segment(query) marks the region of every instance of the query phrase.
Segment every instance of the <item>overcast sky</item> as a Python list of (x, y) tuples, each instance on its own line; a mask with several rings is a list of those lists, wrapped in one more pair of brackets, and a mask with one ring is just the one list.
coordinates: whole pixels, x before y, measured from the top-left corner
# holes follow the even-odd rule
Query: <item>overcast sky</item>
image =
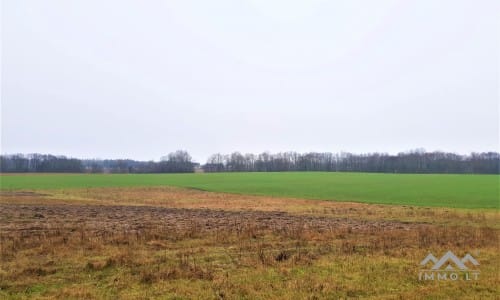
[(500, 1), (419, 0), (411, 1), (232, 0), (222, 1), (90, 1), (4, 0), (2, 10), (1, 115), (2, 153), (52, 153), (84, 158), (116, 158), (155, 159), (177, 149), (187, 149), (197, 161), (205, 162), (209, 155), (216, 152), (310, 151), (397, 152), (419, 147), (427, 149), (460, 152), (499, 150), (499, 71)]

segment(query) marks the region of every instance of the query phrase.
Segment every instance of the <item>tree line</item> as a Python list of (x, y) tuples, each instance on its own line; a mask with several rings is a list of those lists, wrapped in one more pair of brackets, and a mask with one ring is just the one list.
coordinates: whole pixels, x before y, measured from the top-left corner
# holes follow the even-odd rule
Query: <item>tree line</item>
[(185, 151), (180, 150), (171, 153), (161, 158), (159, 162), (151, 161), (139, 161), (128, 159), (81, 159), (69, 158), (65, 156), (60, 156), (40, 154), (22, 154), (0, 155), (0, 172), (17, 172), (21, 173), (26, 172), (50, 172), (77, 173), (185, 173), (194, 172), (195, 168), (198, 164), (192, 161), (192, 157)]
[(57, 172), (80, 173), (189, 173), (199, 169), (208, 172), (267, 172), (300, 171), (355, 172), (414, 173), (459, 173), (500, 174), (500, 154), (496, 152), (473, 153), (466, 155), (436, 151), (431, 153), (418, 149), (393, 155), (385, 153), (356, 154), (344, 152), (335, 154), (327, 152), (322, 153), (312, 152), (307, 153), (287, 152), (278, 153), (244, 154), (237, 152), (229, 154), (215, 154), (210, 156), (205, 165), (201, 166), (193, 160), (187, 151), (180, 150), (169, 154), (163, 157), (158, 161), (139, 161), (127, 159), (78, 159), (46, 154), (22, 154), (0, 155), (0, 172)]
[(313, 152), (307, 153), (287, 152), (271, 154), (266, 152), (257, 155), (253, 154), (243, 154), (236, 152), (229, 154), (215, 154), (211, 156), (203, 167), (205, 172), (269, 172), (292, 171), (316, 171), (339, 172), (373, 172), (396, 173), (467, 173), (500, 174), (500, 154), (496, 152), (472, 153), (468, 155), (462, 155), (437, 151), (433, 152), (428, 152), (418, 149), (393, 155), (382, 153), (356, 154), (344, 152), (336, 154), (330, 153), (319, 153)]

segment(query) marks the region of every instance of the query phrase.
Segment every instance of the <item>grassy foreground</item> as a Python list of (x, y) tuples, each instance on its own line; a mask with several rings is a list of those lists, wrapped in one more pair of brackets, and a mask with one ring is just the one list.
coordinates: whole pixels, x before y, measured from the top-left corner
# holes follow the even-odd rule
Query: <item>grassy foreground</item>
[(0, 190), (27, 190), (108, 187), (174, 186), (201, 189), (209, 191), (297, 198), (361, 202), (370, 203), (422, 206), (467, 208), (499, 208), (500, 175), (463, 175), (352, 173), (298, 172), (281, 172), (279, 173), (224, 173), (202, 174), (115, 174), (111, 175), (93, 174), (38, 174), (6, 175), (0, 176)]
[[(491, 210), (435, 208), (367, 204), (216, 193), (170, 187), (104, 188), (28, 191), (0, 191), (0, 299), (497, 299), (500, 289), (498, 246), (500, 233), (497, 211)], [(478, 280), (419, 280), (420, 261), (431, 252), (438, 258), (448, 251), (462, 257), (468, 252), (481, 263), (477, 268), (469, 264), (469, 269), (480, 271)]]

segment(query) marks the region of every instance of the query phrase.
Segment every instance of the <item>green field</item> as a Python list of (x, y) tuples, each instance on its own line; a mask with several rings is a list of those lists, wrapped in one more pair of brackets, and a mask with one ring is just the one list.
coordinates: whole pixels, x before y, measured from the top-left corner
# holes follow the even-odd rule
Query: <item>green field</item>
[(211, 191), (314, 199), (389, 204), (467, 208), (499, 208), (499, 175), (461, 175), (409, 174), (343, 173), (303, 172), (282, 172), (280, 173), (222, 173), (200, 174), (114, 174), (110, 175), (94, 174), (42, 174), (10, 175), (0, 176), (0, 185), (2, 190), (34, 190), (103, 187), (162, 186), (176, 186), (200, 189)]

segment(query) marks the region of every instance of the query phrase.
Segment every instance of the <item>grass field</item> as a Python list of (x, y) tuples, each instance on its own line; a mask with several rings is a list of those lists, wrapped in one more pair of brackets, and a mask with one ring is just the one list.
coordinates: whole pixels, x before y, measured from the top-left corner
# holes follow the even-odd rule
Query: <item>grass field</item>
[[(356, 203), (208, 192), (174, 187), (101, 187), (97, 188), (46, 189), (34, 191), (0, 190), (0, 299), (403, 299), (496, 299), (500, 291), (498, 246), (500, 232), (498, 210), (437, 208)], [(450, 250), (462, 258), (467, 252), (480, 262), (480, 267), (468, 266), (481, 274), (478, 280), (419, 280), (420, 261), (431, 252), (438, 257)]]
[[(70, 174), (13, 174), (0, 176), (0, 299), (16, 299), (495, 299), (500, 292), (498, 245), (500, 234), (498, 207), (499, 176), (475, 175), (425, 175), (310, 172), (306, 173), (256, 173), (108, 175)], [(431, 252), (438, 257), (450, 250), (462, 258), (467, 252), (480, 262), (479, 266), (470, 266), (470, 272), (481, 272), (478, 280), (419, 280), (420, 261)]]
[(312, 199), (420, 206), (468, 208), (499, 208), (499, 197), (500, 175), (459, 175), (352, 173), (296, 172), (283, 172), (281, 173), (224, 173), (202, 174), (120, 174), (107, 175), (95, 174), (29, 174), (0, 176), (0, 185), (2, 190), (38, 190), (107, 187), (175, 186), (199, 189), (208, 191)]

